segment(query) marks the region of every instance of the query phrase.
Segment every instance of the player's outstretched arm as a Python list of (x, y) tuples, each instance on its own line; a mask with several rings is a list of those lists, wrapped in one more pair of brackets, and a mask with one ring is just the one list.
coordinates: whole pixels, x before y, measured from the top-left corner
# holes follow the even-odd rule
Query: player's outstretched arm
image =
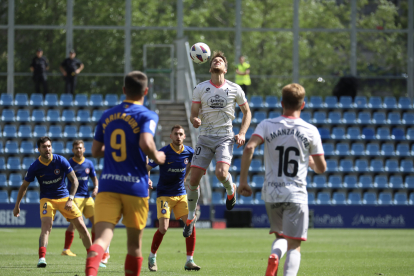
[(97, 141), (98, 140), (93, 140), (93, 142), (91, 152), (93, 157), (95, 158), (104, 157), (104, 152), (105, 148), (104, 143)]
[(161, 151), (157, 151), (153, 138), (153, 134), (144, 132), (140, 134), (139, 146), (146, 155), (156, 163), (160, 165), (165, 163), (165, 159), (166, 159), (165, 153)]
[(197, 127), (201, 126), (201, 119), (198, 118), (199, 112), (199, 108), (200, 110), (201, 105), (202, 104), (193, 102), (191, 108), (191, 114), (190, 121), (194, 128), (199, 128)]
[(75, 196), (77, 190), (79, 185), (78, 180), (74, 171), (72, 170), (67, 176), (67, 177), (72, 184), (69, 192), (70, 196), (68, 200), (65, 205), (65, 209), (67, 210), (71, 210), (72, 206), (73, 197)]
[(20, 204), (22, 199), (26, 193), (27, 190), (30, 183), (29, 181), (23, 180), (23, 182), (19, 190), (16, 201), (15, 207), (13, 211), (14, 216), (17, 217), (19, 216), (20, 210)]
[(245, 144), (245, 135), (250, 125), (252, 116), (251, 113), (248, 103), (246, 102), (245, 104), (240, 106), (240, 108), (243, 114), (242, 122), (239, 133), (236, 135), (235, 136), (235, 140), (238, 145), (238, 148)]
[(252, 194), (252, 190), (248, 184), (247, 179), (248, 175), (249, 167), (251, 163), (255, 148), (264, 142), (262, 140), (260, 137), (256, 136), (252, 136), (247, 144), (244, 149), (242, 157), (241, 166), (240, 182), (239, 184), (238, 191), (241, 195), (245, 196), (249, 196)]
[(309, 156), (309, 165), (314, 172), (318, 174), (321, 174), (325, 172), (326, 170), (326, 163), (324, 155), (316, 155), (312, 156)]

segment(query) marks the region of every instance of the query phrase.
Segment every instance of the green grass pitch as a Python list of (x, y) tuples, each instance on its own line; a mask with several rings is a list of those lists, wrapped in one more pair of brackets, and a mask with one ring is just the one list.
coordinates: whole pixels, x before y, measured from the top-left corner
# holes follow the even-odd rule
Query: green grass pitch
[[(387, 276), (404, 275), (414, 275), (414, 230), (375, 230), (309, 229), (308, 241), (302, 243), (302, 257), (299, 275), (307, 276), (316, 275), (320, 276), (327, 275), (341, 276), (346, 275), (361, 276), (366, 275), (383, 275)], [(194, 259), (197, 264), (201, 266), (201, 271), (184, 271), (184, 266), (186, 259), (185, 243), (181, 229), (170, 229), (166, 235), (157, 254), (158, 272), (149, 272), (147, 265), (147, 260), (153, 235), (156, 229), (150, 228), (144, 230), (143, 245), (143, 253), (144, 261), (140, 275), (264, 275), (271, 245), (275, 235), (268, 235), (268, 229), (226, 229), (222, 230), (202, 229), (197, 229), (197, 241)], [(64, 242), (64, 229), (60, 228), (53, 229), (50, 237), (46, 259), (48, 264), (46, 268), (36, 268), (38, 257), (38, 239), (41, 229), (8, 229), (0, 228), (0, 275), (63, 275), (84, 275), (86, 252), (76, 234), (71, 250), (79, 255), (75, 257), (60, 256)], [(99, 269), (99, 275), (124, 275), (123, 270), (126, 251), (126, 234), (124, 229), (115, 229), (115, 236), (110, 248), (111, 255), (107, 269)], [(279, 275), (283, 275), (283, 257), (279, 270)]]

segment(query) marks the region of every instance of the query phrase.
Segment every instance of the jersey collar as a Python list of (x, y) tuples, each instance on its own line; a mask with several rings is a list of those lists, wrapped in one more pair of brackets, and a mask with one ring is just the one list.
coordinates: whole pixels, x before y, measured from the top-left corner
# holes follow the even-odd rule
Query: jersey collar
[(53, 159), (53, 155), (52, 153), (52, 158), (46, 163), (42, 161), (40, 155), (38, 159), (40, 163), (46, 166), (48, 166), (51, 162)]
[(283, 115), (282, 116), (282, 117), (292, 119), (300, 119), (300, 117), (287, 116)]
[(175, 150), (175, 149), (172, 144), (173, 143), (170, 143), (170, 147), (178, 154), (181, 154), (184, 150), (184, 145), (182, 145), (182, 147), (179, 151)]
[(210, 80), (209, 79), (210, 84), (217, 88), (220, 88), (226, 84), (226, 79), (224, 82), (221, 86), (217, 86)]
[(73, 157), (72, 159), (74, 162), (80, 165), (85, 161), (85, 159), (83, 156), (82, 159), (80, 162), (77, 162)]
[(142, 103), (138, 101), (129, 100), (125, 100), (122, 102), (130, 103), (138, 105), (142, 105)]

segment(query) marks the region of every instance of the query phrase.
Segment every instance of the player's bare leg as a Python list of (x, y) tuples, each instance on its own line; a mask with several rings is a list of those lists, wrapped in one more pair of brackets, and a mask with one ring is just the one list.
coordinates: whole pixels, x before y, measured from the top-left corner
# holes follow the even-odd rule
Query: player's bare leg
[(37, 267), (46, 267), (46, 262), (45, 258), (48, 241), (49, 236), (52, 229), (53, 222), (52, 217), (45, 217), (41, 218), (41, 233), (39, 239), (39, 259)]
[(232, 210), (234, 206), (236, 203), (236, 185), (233, 183), (231, 174), (227, 171), (229, 171), (229, 164), (222, 162), (217, 162), (216, 167), (215, 174), (217, 178), (223, 185), (226, 190), (227, 195), (226, 202), (226, 206), (227, 210)]
[[(196, 240), (196, 229), (194, 225), (192, 233), (189, 237), (185, 239), (186, 241), (187, 260), (184, 267), (185, 270), (194, 270), (198, 271), (201, 267), (195, 264), (193, 257), (195, 248)], [(182, 221), (186, 222), (188, 218), (188, 214), (181, 217)]]
[(127, 249), (128, 253), (126, 257), (124, 271), (125, 269), (125, 275), (139, 275), (140, 273), (143, 259), (142, 254), (142, 240), (143, 230), (127, 227)]
[(192, 167), (191, 170), (190, 184), (187, 188), (188, 209), (189, 211), (188, 217), (185, 223), (183, 234), (184, 237), (187, 238), (191, 235), (193, 231), (193, 227), (196, 221), (195, 213), (199, 197), (199, 184), (201, 179), (205, 172), (205, 170), (196, 167)]
[(279, 260), (281, 260), (287, 250), (287, 240), (283, 237), (275, 233), (276, 238), (273, 243), (272, 246), (271, 253), (268, 260), (268, 264), (265, 276), (276, 276), (277, 274), (279, 264)]
[(95, 224), (96, 238), (92, 246), (88, 250), (85, 272), (87, 276), (93, 275), (93, 276), (97, 275), (98, 269), (104, 253), (104, 248), (108, 247), (113, 237), (113, 232), (115, 225), (111, 223), (107, 222), (99, 222)]
[(88, 249), (91, 247), (92, 243), (90, 235), (86, 226), (83, 220), (82, 216), (81, 216), (74, 219), (70, 220), (78, 231), (81, 239), (85, 248)]
[(286, 254), (286, 258), (284, 266), (284, 276), (296, 276), (298, 272), (300, 264), (301, 256), (300, 250), (301, 240), (287, 239), (288, 245), (288, 250)]
[(158, 249), (161, 244), (162, 240), (168, 229), (169, 223), (169, 219), (167, 218), (159, 218), (159, 227), (155, 233), (154, 234), (152, 243), (151, 247), (151, 251), (148, 258), (148, 267), (150, 271), (157, 271), (156, 254), (156, 253)]

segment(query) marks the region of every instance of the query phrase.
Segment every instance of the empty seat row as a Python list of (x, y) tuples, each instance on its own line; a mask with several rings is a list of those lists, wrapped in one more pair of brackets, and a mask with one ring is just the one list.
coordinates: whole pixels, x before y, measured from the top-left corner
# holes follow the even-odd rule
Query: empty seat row
[(363, 159), (359, 159), (355, 160), (355, 165), (352, 159), (343, 159), (339, 161), (332, 159), (326, 159), (327, 168), (327, 172), (374, 172), (378, 173), (382, 172), (395, 173), (399, 172), (408, 173), (414, 173), (413, 162), (411, 159), (403, 159), (400, 163), (396, 160), (390, 159), (385, 161), (385, 165), (383, 159), (374, 159), (370, 161)]
[(386, 189), (390, 188), (395, 189), (414, 189), (414, 176), (408, 176), (404, 178), (400, 175), (393, 175), (388, 178), (386, 175), (378, 175), (374, 177), (371, 175), (362, 175), (358, 177), (355, 175), (348, 175), (344, 176), (338, 175), (332, 175), (328, 177), (325, 175), (315, 175), (312, 179), (309, 175), (307, 179), (307, 184), (308, 188), (314, 188), (323, 189), (325, 188), (340, 189), (344, 188), (349, 189)]
[(53, 107), (58, 106), (69, 107), (73, 106), (80, 107), (85, 107), (90, 106), (94, 107), (107, 106), (113, 106), (117, 104), (125, 99), (125, 95), (121, 95), (120, 99), (118, 99), (118, 95), (114, 94), (106, 94), (105, 97), (100, 94), (93, 94), (89, 97), (85, 94), (76, 94), (74, 99), (72, 94), (62, 94), (59, 99), (57, 94), (50, 93), (46, 95), (44, 99), (42, 94), (35, 93), (30, 95), (30, 100), (28, 94), (24, 93), (17, 93), (14, 98), (11, 94), (2, 93), (0, 99), (0, 106), (32, 106), (39, 107), (44, 106)]
[(374, 127), (364, 127), (361, 132), (360, 127), (351, 127), (347, 128), (341, 127), (333, 127), (331, 131), (329, 128), (322, 127), (318, 129), (322, 139), (326, 139), (345, 140), (347, 139), (356, 140), (362, 139), (369, 140), (414, 140), (414, 128), (408, 128), (406, 132), (403, 128), (392, 128), (392, 130), (387, 127), (379, 127), (376, 131)]
[(78, 131), (78, 126), (67, 125), (63, 128), (59, 125), (52, 125), (48, 128), (43, 125), (38, 125), (34, 126), (33, 131), (31, 126), (27, 125), (21, 125), (18, 129), (13, 125), (5, 125), (2, 133), (1, 130), (0, 135), (1, 138), (1, 133), (4, 138), (37, 138), (45, 136), (48, 136), (52, 138), (57, 138), (84, 139), (93, 138), (95, 133), (94, 129), (90, 126), (80, 126)]
[(30, 115), (30, 110), (26, 109), (19, 109), (15, 117), (15, 111), (12, 109), (5, 109), (2, 111), (1, 120), (6, 123), (19, 122), (33, 122), (38, 123), (49, 122), (53, 123), (62, 122), (70, 123), (75, 122), (87, 123), (92, 122), (97, 122), (101, 117), (104, 111), (100, 110), (94, 110), (91, 117), (91, 112), (88, 110), (79, 110), (75, 115), (75, 111), (70, 109), (63, 110), (61, 114), (60, 110), (54, 109), (48, 110), (46, 114), (45, 111), (40, 109), (35, 109)]
[(394, 156), (399, 156), (403, 157), (408, 156), (414, 156), (414, 144), (412, 145), (410, 150), (410, 145), (405, 143), (400, 143), (396, 145), (396, 148), (394, 143), (384, 143), (381, 145), (378, 143), (367, 143), (365, 146), (364, 143), (358, 142), (349, 144), (349, 143), (340, 142), (335, 145), (334, 143), (324, 143), (323, 145), (325, 156), (350, 156), (348, 155), (357, 156), (383, 156), (387, 157)]
[(326, 192), (320, 192), (315, 199), (315, 193), (308, 193), (308, 204), (318, 204), (325, 205), (329, 204), (338, 205), (362, 205), (360, 204), (369, 205), (414, 205), (414, 193), (411, 193), (408, 198), (406, 193), (402, 192), (395, 193), (394, 198), (391, 193), (387, 192), (383, 192), (378, 195), (374, 192), (368, 192), (364, 193), (362, 197), (360, 193), (352, 192), (347, 195), (342, 192), (334, 192), (331, 197), (330, 193)]
[[(238, 202), (241, 204), (264, 204), (264, 202), (265, 201), (261, 200), (261, 192), (256, 192), (255, 194), (248, 197), (241, 196), (238, 198)], [(227, 194), (225, 193), (214, 191), (212, 194), (212, 204), (216, 205), (220, 205), (225, 204), (226, 200)]]
[[(14, 191), (11, 191), (10, 199), (7, 191), (0, 191), (0, 203), (15, 203), (17, 199), (18, 192), (17, 190), (13, 190)], [(39, 197), (40, 197), (39, 193), (38, 191), (34, 191), (28, 190), (30, 191), (27, 191), (26, 195), (22, 200), (21, 202), (24, 203), (40, 203)]]

